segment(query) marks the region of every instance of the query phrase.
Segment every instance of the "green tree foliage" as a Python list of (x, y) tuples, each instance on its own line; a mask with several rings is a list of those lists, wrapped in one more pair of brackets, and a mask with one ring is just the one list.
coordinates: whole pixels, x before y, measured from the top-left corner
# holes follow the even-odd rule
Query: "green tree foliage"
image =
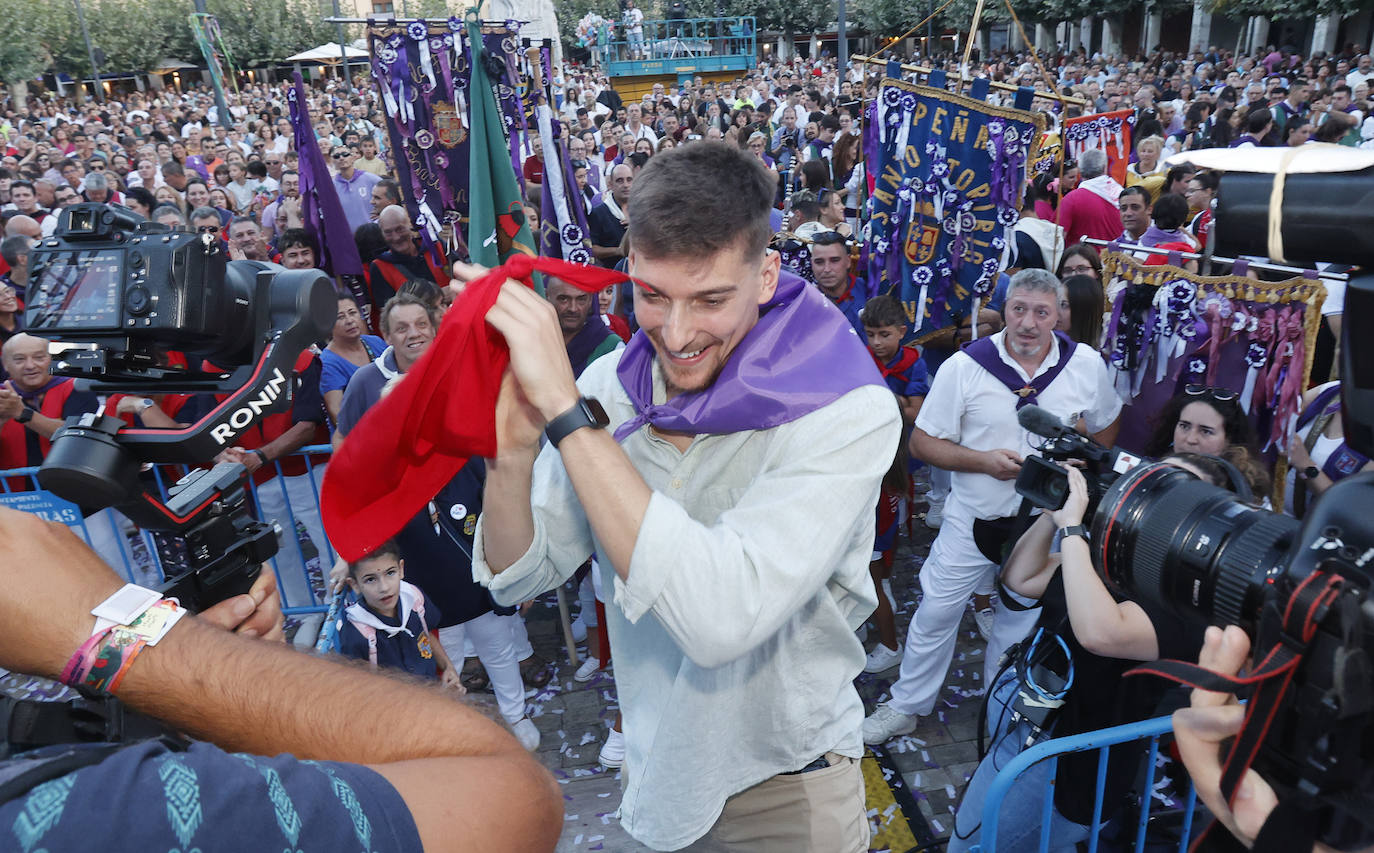
[(33, 78), (43, 71), (52, 61), (49, 52), (52, 36), (52, 11), (45, 0), (0, 0), (0, 31), (5, 35), (0, 40), (0, 79), (7, 83), (14, 83)]

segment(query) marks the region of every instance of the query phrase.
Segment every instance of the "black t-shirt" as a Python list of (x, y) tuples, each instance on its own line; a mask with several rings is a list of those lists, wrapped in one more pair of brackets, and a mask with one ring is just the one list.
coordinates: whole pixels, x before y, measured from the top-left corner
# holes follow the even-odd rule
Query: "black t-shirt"
[[(610, 247), (620, 247), (627, 228), (610, 210), (604, 203), (594, 207), (588, 216), (588, 225), (593, 246)], [(611, 266), (614, 262), (601, 261), (603, 266)]]
[[(1054, 737), (1063, 737), (1157, 717), (1159, 706), (1170, 692), (1184, 689), (1152, 675), (1123, 677), (1126, 672), (1142, 662), (1103, 657), (1085, 650), (1075, 637), (1069, 623), (1062, 571), (1056, 571), (1041, 599), (1041, 615), (1036, 627), (1060, 635), (1070, 649), (1074, 666), (1074, 682), (1054, 726)], [(1063, 756), (1059, 761), (1055, 794), (1055, 807), (1067, 818), (1082, 825), (1091, 821), (1097, 773), (1098, 751), (1090, 750)], [(1195, 660), (1202, 645), (1203, 626), (1185, 621), (1147, 601), (1136, 601), (1153, 623), (1161, 659)], [(1146, 747), (1142, 740), (1110, 748), (1104, 793), (1104, 818), (1131, 787)]]

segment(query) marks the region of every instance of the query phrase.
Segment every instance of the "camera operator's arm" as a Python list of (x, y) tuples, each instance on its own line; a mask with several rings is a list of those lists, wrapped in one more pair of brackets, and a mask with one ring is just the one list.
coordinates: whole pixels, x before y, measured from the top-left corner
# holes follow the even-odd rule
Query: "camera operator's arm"
[[(188, 617), (178, 622), (156, 647), (145, 648), (126, 673), (118, 695), (132, 707), (230, 751), (366, 764), (389, 781), (406, 801), (426, 851), (472, 850), (474, 837), (491, 841), (483, 850), (551, 850), (561, 829), (561, 798), (550, 777), (503, 728), (441, 690), (404, 677), (385, 676), (367, 667), (297, 652), (280, 643), (268, 643), (223, 631), (224, 618)], [(0, 508), (0, 539), (8, 543), (7, 559), (0, 562), (0, 577), (9, 593), (1, 597), (0, 666), (56, 679), (70, 654), (89, 636), (95, 621), (88, 611), (121, 587), (122, 581), (65, 526), (43, 522), (30, 514)], [(466, 831), (452, 832), (457, 821)]]
[[(1130, 601), (1116, 602), (1093, 567), (1088, 542), (1083, 536), (1064, 536), (1060, 548), (1064, 585), (1071, 627), (1084, 649), (1100, 656), (1143, 661), (1156, 660), (1159, 655), (1159, 644), (1152, 620), (1139, 605)], [(1064, 507), (1053, 514), (1054, 523), (1062, 528), (1082, 523), (1087, 504), (1087, 481), (1076, 467), (1068, 467), (1070, 492)]]
[(1038, 599), (1042, 597), (1046, 587), (1060, 565), (1060, 555), (1049, 553), (1057, 526), (1049, 512), (1041, 514), (1018, 540), (1003, 567), (1001, 575), (1002, 583), (1011, 591), (1028, 598)]

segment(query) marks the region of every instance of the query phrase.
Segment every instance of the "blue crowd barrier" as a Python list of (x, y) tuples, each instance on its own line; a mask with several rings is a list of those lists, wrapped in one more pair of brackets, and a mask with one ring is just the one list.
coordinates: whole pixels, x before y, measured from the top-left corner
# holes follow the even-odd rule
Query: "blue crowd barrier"
[[(1141, 853), (1145, 850), (1153, 803), (1152, 793), (1156, 779), (1156, 765), (1161, 739), (1172, 736), (1172, 717), (1164, 716), (1148, 720), (1042, 742), (1021, 752), (1000, 770), (989, 787), (983, 810), (979, 845), (973, 847), (974, 853), (993, 853), (998, 850), (997, 838), (1003, 802), (1019, 778), (1034, 766), (1042, 762), (1049, 762), (1048, 782), (1042, 792), (1040, 822), (1041, 832), (1038, 849), (1042, 853), (1049, 851), (1051, 820), (1054, 804), (1054, 784), (1059, 756), (1097, 749), (1098, 757), (1092, 820), (1087, 845), (1088, 853), (1097, 853), (1103, 830), (1103, 802), (1109, 747), (1129, 742), (1148, 740), (1149, 745), (1139, 789), (1139, 812), (1134, 830), (1133, 852)], [(1177, 851), (1187, 853), (1196, 803), (1196, 791), (1189, 780), (1179, 829)]]
[[(310, 518), (303, 525), (309, 533), (314, 526), (311, 542), (316, 546), (320, 576), (317, 583), (309, 574), (310, 559), (297, 531), (297, 513), (280, 459), (272, 463), (276, 475), (260, 487), (249, 480), (255, 507), (262, 507), (265, 500), (282, 508), (284, 515), (275, 519), (282, 528), (279, 553), (271, 559), (285, 615), (296, 616), (328, 612), (332, 598), (325, 586), (336, 555), (326, 537), (321, 534), (319, 484), (322, 467), (311, 458), (331, 455), (330, 445), (314, 445), (290, 455), (304, 459), (306, 473), (294, 478), (298, 501), (305, 492), (303, 486), (308, 485)], [(142, 561), (129, 545), (127, 532), (135, 529), (127, 520), (106, 511), (84, 519), (75, 505), (41, 489), (36, 478), (38, 467), (0, 470), (0, 488), (6, 505), (69, 525), (88, 544), (97, 549), (128, 581), (153, 586), (166, 579), (154, 533), (142, 530), (137, 531), (147, 555)], [(169, 488), (189, 469), (180, 465), (159, 465), (152, 468), (153, 479), (163, 501), (167, 500)], [(107, 548), (97, 548), (100, 542), (118, 544), (118, 558)], [(21, 479), (28, 488), (16, 488), (11, 479)], [(109, 536), (101, 536), (102, 526), (112, 527)]]

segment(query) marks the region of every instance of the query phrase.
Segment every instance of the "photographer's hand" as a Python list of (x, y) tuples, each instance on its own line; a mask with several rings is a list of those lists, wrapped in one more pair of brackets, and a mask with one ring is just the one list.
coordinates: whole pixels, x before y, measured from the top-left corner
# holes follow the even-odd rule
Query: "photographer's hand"
[(284, 621), (275, 576), (270, 566), (265, 564), (259, 576), (248, 593), (224, 600), (199, 614), (199, 618), (245, 637), (260, 637), (267, 640), (284, 642)]
[(1056, 526), (1061, 529), (1082, 523), (1088, 503), (1087, 487), (1085, 478), (1077, 467), (1070, 466), (1066, 467), (1069, 490), (1064, 506), (1052, 513), (1053, 520)]
[[(1176, 711), (1173, 716), (1173, 725), (1179, 753), (1194, 782), (1198, 795), (1221, 823), (1247, 847), (1251, 846), (1271, 811), (1277, 806), (1277, 798), (1272, 788), (1253, 770), (1247, 770), (1232, 803), (1228, 804), (1220, 789), (1222, 770), (1222, 742), (1240, 731), (1245, 712), (1234, 695), (1194, 689), (1190, 707)], [(1214, 626), (1207, 628), (1198, 661), (1199, 665), (1222, 675), (1233, 676), (1239, 673), (1249, 657), (1250, 640), (1243, 630), (1235, 626), (1228, 626), (1223, 630)]]

